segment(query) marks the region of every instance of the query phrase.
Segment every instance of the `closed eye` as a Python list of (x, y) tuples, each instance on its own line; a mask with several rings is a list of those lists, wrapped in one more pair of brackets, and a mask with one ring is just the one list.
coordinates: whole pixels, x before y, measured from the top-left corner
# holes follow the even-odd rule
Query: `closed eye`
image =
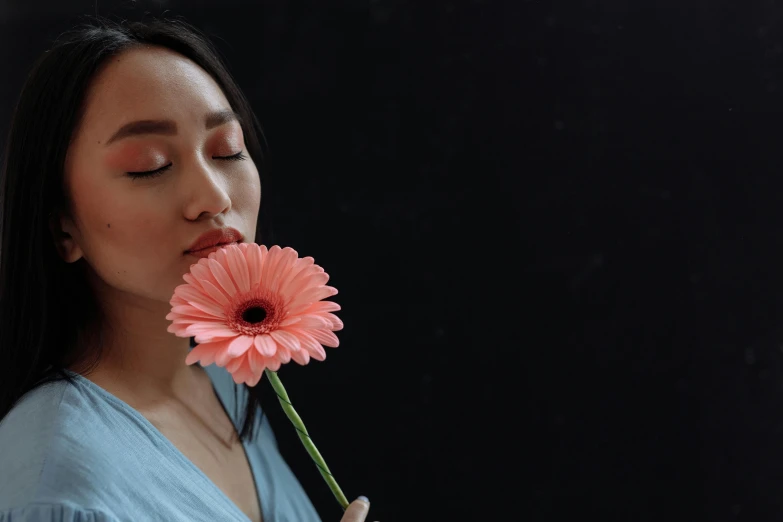
[[(153, 178), (158, 176), (173, 166), (172, 162), (156, 170), (137, 172), (126, 172), (127, 175), (133, 179), (146, 178)], [(216, 157), (212, 158), (215, 159), (230, 161), (239, 161), (247, 159), (241, 150), (240, 152), (232, 156)]]

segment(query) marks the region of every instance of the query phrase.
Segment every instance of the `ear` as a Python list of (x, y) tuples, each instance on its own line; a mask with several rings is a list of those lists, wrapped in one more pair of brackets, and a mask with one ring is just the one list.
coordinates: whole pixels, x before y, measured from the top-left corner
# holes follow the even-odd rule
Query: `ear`
[(62, 215), (59, 211), (54, 211), (49, 214), (49, 228), (57, 251), (61, 258), (67, 263), (73, 263), (82, 257), (83, 253), (81, 248), (75, 239), (76, 229), (72, 220), (69, 216)]

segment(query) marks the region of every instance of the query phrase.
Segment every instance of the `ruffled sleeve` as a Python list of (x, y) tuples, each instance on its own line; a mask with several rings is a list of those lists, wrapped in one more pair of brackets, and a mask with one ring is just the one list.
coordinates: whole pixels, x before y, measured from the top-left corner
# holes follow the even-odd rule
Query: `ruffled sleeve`
[(78, 506), (63, 504), (34, 503), (29, 505), (8, 510), (0, 511), (0, 522), (121, 522), (115, 516), (99, 510), (82, 508)]

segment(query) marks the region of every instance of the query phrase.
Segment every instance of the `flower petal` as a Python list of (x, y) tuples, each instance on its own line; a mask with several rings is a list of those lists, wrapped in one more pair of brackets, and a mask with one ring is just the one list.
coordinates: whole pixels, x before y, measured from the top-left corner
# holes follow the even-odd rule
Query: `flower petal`
[(333, 312), (341, 310), (341, 306), (337, 303), (332, 301), (318, 301), (313, 303), (305, 309), (302, 313), (302, 315), (310, 314), (318, 312)]
[(299, 281), (310, 273), (309, 269), (312, 265), (314, 261), (313, 258), (308, 256), (304, 258), (300, 258), (294, 261), (291, 269), (286, 276), (281, 282), (280, 290), (281, 294), (284, 293), (287, 288)]
[(337, 336), (331, 331), (326, 329), (315, 329), (313, 330), (307, 330), (307, 333), (324, 346), (335, 347), (335, 348), (339, 346), (339, 340)]
[(196, 337), (196, 342), (200, 343), (207, 342), (211, 342), (236, 337), (240, 333), (224, 325), (220, 325), (223, 326), (212, 330), (200, 333)]
[(170, 300), (170, 304), (173, 306), (184, 305), (188, 303), (182, 298), (175, 294), (174, 294)]
[(228, 298), (223, 291), (218, 288), (213, 284), (209, 281), (206, 280), (202, 281), (202, 286), (205, 292), (209, 294), (214, 300), (224, 307), (230, 307), (230, 302)]
[(264, 373), (263, 371), (256, 374), (251, 377), (251, 378), (246, 381), (246, 384), (251, 387), (253, 387), (257, 385), (259, 381), (263, 378)]
[(320, 286), (322, 287), (309, 288), (294, 297), (289, 306), (289, 313), (298, 314), (303, 307), (308, 305), (315, 301), (318, 301), (337, 294), (338, 292), (336, 288), (329, 286)]
[(312, 272), (296, 284), (292, 286), (294, 290), (294, 294), (300, 293), (310, 287), (317, 287), (325, 285), (329, 279), (329, 275), (324, 272)]
[[(185, 331), (190, 336), (195, 336), (201, 334), (209, 334), (214, 331), (215, 331), (216, 327), (212, 324), (202, 322), (190, 323), (186, 328)], [(238, 333), (234, 332), (234, 337)]]
[(185, 361), (188, 366), (200, 361), (202, 366), (208, 366), (214, 362), (216, 350), (214, 346), (207, 344), (206, 345), (198, 344), (188, 353)]
[(332, 331), (339, 331), (344, 328), (344, 324), (342, 320), (334, 314), (330, 313), (325, 313), (320, 317), (323, 317), (331, 322), (331, 327)]
[(281, 361), (274, 357), (270, 358), (266, 358), (265, 362), (266, 366), (266, 367), (272, 371), (278, 371), (281, 366)]
[(189, 316), (200, 317), (207, 320), (221, 320), (226, 317), (222, 311), (218, 314), (198, 308), (190, 304), (178, 305), (172, 308), (172, 313), (178, 314), (180, 316)]
[(315, 272), (309, 271), (302, 279), (298, 278), (289, 285), (286, 286), (281, 293), (285, 301), (289, 301), (309, 288), (323, 285), (328, 281), (329, 276), (321, 272)]
[(236, 372), (242, 364), (243, 363), (245, 358), (244, 356), (240, 356), (230, 361), (226, 366), (226, 370), (232, 373)]
[[(215, 355), (215, 363), (217, 366), (224, 367), (234, 359), (227, 351), (227, 348), (217, 351)], [(228, 339), (227, 342), (233, 341), (233, 339)]]
[(229, 355), (233, 357), (237, 357), (245, 354), (253, 343), (253, 337), (245, 335), (238, 335), (229, 345), (227, 351)]
[(310, 356), (308, 350), (297, 350), (299, 351), (291, 352), (291, 356), (293, 360), (303, 366), (308, 364), (310, 360)]
[(302, 319), (296, 323), (296, 328), (312, 329), (331, 328), (331, 322), (325, 318), (314, 315), (305, 315), (301, 316), (298, 316)]
[(223, 289), (228, 295), (232, 296), (236, 295), (237, 291), (236, 287), (224, 267), (219, 262), (214, 259), (209, 259), (210, 262), (209, 267), (212, 274)]
[[(262, 267), (262, 262), (260, 248), (255, 244), (251, 244), (247, 246), (245, 255), (247, 260), (249, 284), (251, 289), (258, 285), (260, 278), (260, 271)], [(245, 242), (241, 244), (247, 245)]]
[(223, 250), (225, 253), (226, 261), (230, 270), (230, 273), (239, 291), (243, 293), (249, 291), (250, 287), (249, 280), (249, 275), (247, 262), (241, 250), (238, 247), (234, 246), (231, 248), (224, 248)]
[(243, 358), (242, 362), (238, 368), (233, 372), (231, 372), (233, 378), (236, 384), (240, 384), (245, 383), (252, 377), (252, 373), (250, 369), (249, 365), (245, 358)]
[(249, 361), (249, 357), (243, 357), (243, 363), (238, 370), (237, 373), (242, 382), (246, 383), (248, 386), (252, 386), (256, 384), (260, 379), (262, 372), (257, 373), (253, 371)]
[(299, 322), (300, 321), (302, 316), (289, 316), (280, 323), (280, 327), (283, 327), (290, 326)]
[(274, 340), (287, 349), (292, 352), (299, 351), (301, 348), (297, 337), (293, 334), (289, 332), (282, 330), (273, 330), (270, 334)]
[(189, 301), (190, 306), (198, 309), (207, 314), (210, 314), (212, 317), (225, 318), (225, 314), (219, 304), (215, 302), (209, 303), (204, 299), (202, 300), (195, 300)]
[(274, 357), (278, 361), (283, 364), (287, 364), (291, 359), (291, 353), (289, 350), (280, 348), (276, 353)]
[(318, 341), (304, 331), (297, 331), (296, 333), (301, 345), (311, 356), (313, 358), (320, 361), (324, 361), (326, 357), (326, 353), (324, 349)]
[(176, 289), (177, 294), (185, 298), (190, 303), (195, 306), (199, 303), (201, 309), (217, 314), (220, 313), (221, 309), (220, 305), (201, 289), (190, 285), (182, 285)]
[(199, 281), (191, 274), (187, 273), (183, 275), (183, 280), (185, 280), (188, 285), (195, 287), (198, 289), (201, 289), (201, 285)]
[(273, 293), (277, 293), (287, 277), (290, 273), (299, 254), (293, 249), (289, 247), (284, 247), (279, 255), (279, 259), (274, 271), (269, 282), (269, 288)]
[(217, 327), (225, 325), (225, 321), (221, 320), (217, 318), (213, 318), (207, 319), (198, 317), (181, 315), (177, 315), (170, 319), (174, 324), (194, 324), (198, 322), (207, 324), (211, 324)]
[(255, 336), (254, 341), (255, 346), (258, 353), (266, 357), (270, 357), (274, 356), (277, 351), (277, 344), (270, 335), (266, 334)]
[(215, 347), (215, 364), (221, 367), (225, 367), (226, 365), (233, 358), (227, 354), (228, 347), (234, 339), (232, 338), (225, 339), (212, 341), (208, 343), (204, 343), (205, 345), (208, 344)]
[(198, 281), (208, 281), (214, 285), (218, 285), (217, 281), (212, 274), (209, 268), (207, 259), (203, 258), (199, 260), (199, 262), (191, 267), (191, 272)]
[(265, 366), (265, 358), (255, 350), (249, 350), (247, 355), (251, 370), (253, 371), (254, 375), (263, 372)]
[(179, 337), (191, 337), (190, 335), (186, 335), (185, 331), (187, 327), (184, 325), (173, 324), (173, 323), (167, 326), (167, 331)]
[[(229, 343), (230, 343), (231, 339), (222, 340), (197, 344), (197, 347), (201, 347), (205, 350), (210, 349), (212, 352), (214, 360), (210, 360), (210, 364), (217, 361), (216, 359), (219, 354), (224, 352)], [(225, 366), (225, 362), (224, 364), (220, 366)]]
[(281, 249), (278, 245), (274, 245), (269, 248), (267, 255), (265, 257), (264, 264), (262, 268), (261, 280), (261, 284), (265, 285), (268, 289), (271, 278), (275, 271)]

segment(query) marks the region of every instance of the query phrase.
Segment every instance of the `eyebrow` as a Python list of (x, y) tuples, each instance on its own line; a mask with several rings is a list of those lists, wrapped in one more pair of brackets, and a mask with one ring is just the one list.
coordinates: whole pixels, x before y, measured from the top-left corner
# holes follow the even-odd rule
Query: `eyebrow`
[[(107, 146), (115, 142), (128, 137), (151, 134), (168, 135), (177, 135), (177, 123), (171, 120), (140, 120), (125, 124), (113, 134), (105, 144)], [(239, 121), (239, 115), (234, 111), (230, 109), (225, 109), (214, 112), (208, 113), (205, 118), (205, 129), (209, 130), (220, 125), (233, 121)]]

